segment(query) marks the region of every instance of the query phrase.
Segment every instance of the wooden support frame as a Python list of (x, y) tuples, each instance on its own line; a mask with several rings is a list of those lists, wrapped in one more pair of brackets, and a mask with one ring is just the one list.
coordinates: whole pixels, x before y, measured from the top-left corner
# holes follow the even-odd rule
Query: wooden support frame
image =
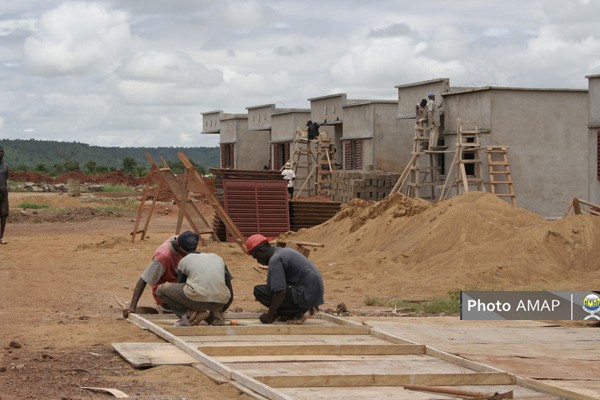
[[(365, 344), (340, 345), (341, 353), (349, 352), (353, 355), (324, 355), (317, 347), (326, 352), (337, 353), (330, 345), (310, 345), (297, 338), (291, 339), (310, 353), (314, 352), (322, 355), (285, 356), (292, 346), (278, 344), (271, 346), (271, 342), (264, 337), (266, 331), (243, 328), (265, 328), (273, 334), (288, 326), (281, 324), (262, 325), (255, 320), (254, 325), (215, 327), (183, 327), (198, 335), (197, 328), (202, 328), (212, 332), (204, 339), (199, 335), (191, 341), (178, 332), (174, 334), (171, 329), (163, 329), (142, 316), (131, 314), (129, 320), (163, 338), (193, 357), (232, 384), (253, 397), (282, 400), (295, 398), (293, 393), (299, 393), (310, 387), (319, 398), (328, 398), (326, 393), (337, 393), (347, 387), (349, 391), (366, 389), (386, 393), (391, 389), (407, 386), (405, 390), (423, 390), (435, 393), (469, 394), (465, 398), (481, 398), (470, 396), (488, 392), (503, 396), (495, 398), (510, 398), (513, 390), (520, 392), (527, 390), (573, 400), (590, 400), (594, 397), (551, 385), (529, 378), (525, 378), (455, 355), (417, 344), (393, 335), (384, 333), (372, 327), (331, 315), (319, 313), (302, 325), (289, 327), (301, 329), (307, 328), (315, 335), (319, 332), (336, 335), (324, 328), (334, 327), (347, 330), (348, 334), (361, 327), (360, 335), (374, 336), (395, 344), (378, 345), (383, 352), (394, 346), (403, 349), (425, 350), (425, 354), (367, 356), (359, 352), (359, 348), (375, 350), (375, 346), (367, 346), (363, 339), (355, 338)], [(235, 337), (241, 333), (248, 335), (263, 335), (263, 345), (271, 349), (266, 351), (278, 354), (270, 356), (263, 354), (255, 356), (257, 346), (238, 342)], [(312, 368), (323, 362), (342, 363), (325, 369), (320, 373)], [(365, 363), (372, 363), (379, 359), (385, 362), (375, 370), (360, 368)], [(232, 348), (248, 356), (219, 356), (215, 359), (213, 353), (232, 354)], [(393, 367), (398, 362), (410, 363), (412, 359), (419, 363), (415, 368), (410, 364)], [(358, 366), (357, 370), (342, 366), (344, 362)], [(226, 318), (240, 318), (241, 314), (227, 313)], [(306, 362), (310, 365), (301, 372), (297, 368)], [(402, 399), (412, 398), (409, 393), (403, 393)], [(247, 318), (256, 318), (255, 314), (243, 314)], [(526, 398), (539, 398), (530, 392)], [(304, 353), (301, 348), (292, 353)], [(223, 341), (221, 335), (230, 337)], [(450, 367), (443, 367), (443, 363), (448, 363)], [(470, 386), (477, 386), (477, 391), (473, 390)], [(300, 334), (298, 330), (293, 330), (295, 335)], [(286, 369), (285, 363), (291, 363)]]
[(174, 174), (164, 159), (159, 157), (163, 164), (162, 168), (157, 165), (150, 154), (146, 152), (146, 157), (150, 163), (151, 167), (151, 175), (140, 204), (132, 236), (134, 241), (139, 223), (142, 217), (144, 204), (147, 199), (149, 188), (152, 182), (158, 182), (154, 195), (153, 202), (147, 217), (144, 229), (142, 231), (142, 239), (144, 238), (158, 197), (159, 191), (162, 189), (168, 190), (176, 203), (178, 204), (179, 210), (175, 234), (180, 234), (184, 216), (193, 230), (199, 234), (202, 244), (205, 244), (202, 234), (209, 234), (215, 241), (219, 241), (217, 236), (194, 202), (189, 197), (189, 171), (185, 171), (183, 178)]
[(244, 253), (247, 252), (244, 236), (222, 206), (217, 198), (206, 184), (201, 176), (187, 157), (183, 152), (177, 152), (178, 156), (188, 172), (188, 189), (191, 191), (204, 194), (213, 208), (215, 212), (223, 222), (231, 235)]
[[(131, 233), (131, 241), (134, 242), (137, 234), (141, 233), (140, 240), (144, 240), (149, 226), (150, 221), (156, 205), (160, 189), (160, 185), (156, 183), (156, 165), (152, 165), (148, 176), (148, 180), (138, 208), (137, 214), (133, 230)], [(143, 229), (141, 230), (137, 230), (142, 219), (144, 206), (149, 196), (150, 190), (154, 185), (154, 191), (151, 205), (146, 217)]]

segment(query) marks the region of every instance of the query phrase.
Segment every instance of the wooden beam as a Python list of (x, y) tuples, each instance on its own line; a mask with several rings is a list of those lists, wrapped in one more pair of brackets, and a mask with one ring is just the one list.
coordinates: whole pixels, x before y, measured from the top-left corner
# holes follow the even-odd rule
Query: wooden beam
[(375, 344), (357, 345), (353, 344), (349, 345), (323, 344), (266, 344), (264, 345), (215, 346), (209, 346), (203, 345), (198, 347), (198, 350), (210, 356), (249, 356), (286, 355), (404, 355), (425, 354), (425, 345), (379, 345)]
[(388, 374), (358, 375), (312, 375), (290, 376), (254, 376), (253, 378), (271, 387), (277, 388), (288, 387), (340, 387), (363, 386), (401, 386), (411, 384), (437, 386), (465, 386), (488, 385), (514, 385), (516, 381), (515, 377), (506, 373), (450, 373), (448, 374)]
[(295, 335), (313, 335), (317, 334), (326, 335), (369, 335), (369, 328), (364, 326), (358, 326), (354, 327), (350, 326), (306, 325), (279, 325), (271, 324), (273, 325), (225, 326), (199, 326), (177, 327), (168, 327), (164, 329), (174, 335), (181, 336), (202, 336), (225, 335), (284, 335), (288, 334)]

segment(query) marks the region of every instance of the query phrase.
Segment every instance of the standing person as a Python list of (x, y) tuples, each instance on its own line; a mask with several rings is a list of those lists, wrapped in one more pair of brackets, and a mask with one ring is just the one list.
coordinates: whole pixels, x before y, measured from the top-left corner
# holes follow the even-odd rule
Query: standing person
[(174, 324), (180, 326), (197, 325), (204, 320), (210, 325), (216, 326), (225, 325), (224, 311), (228, 309), (233, 300), (233, 289), (231, 283), (232, 278), (223, 259), (216, 254), (208, 253), (191, 253), (182, 258), (177, 269), (178, 278), (177, 283), (166, 282), (158, 286), (156, 293), (173, 311), (181, 319)]
[(129, 307), (123, 310), (123, 315), (126, 319), (130, 313), (134, 313), (140, 298), (147, 284), (151, 285), (152, 289), (152, 294), (158, 306), (164, 306), (164, 301), (156, 294), (156, 290), (159, 285), (166, 282), (177, 282), (177, 269), (179, 261), (186, 255), (195, 251), (199, 241), (199, 235), (193, 232), (185, 231), (179, 235), (170, 237), (157, 248), (154, 253), (153, 258), (141, 275), (135, 287)]
[(288, 161), (284, 166), (283, 170), (282, 170), (281, 174), (283, 177), (283, 179), (287, 181), (287, 188), (289, 195), (290, 200), (293, 196), (294, 190), (294, 182), (296, 177), (295, 173), (292, 168), (292, 164)]
[(7, 220), (9, 212), (8, 191), (8, 186), (9, 170), (8, 165), (4, 163), (3, 159), (4, 155), (4, 150), (2, 146), (0, 146), (0, 244), (9, 244), (4, 238), (4, 234)]
[(435, 101), (435, 93), (428, 93), (427, 112), (427, 117), (429, 133), (429, 149), (432, 149), (437, 146), (439, 137), (440, 121), (439, 107)]
[(310, 120), (309, 120), (306, 125), (308, 129), (308, 134), (307, 132), (308, 139), (309, 141), (313, 140), (319, 136), (320, 132), (319, 131), (319, 127), (323, 124), (319, 124)]
[(310, 260), (296, 250), (288, 248), (270, 246), (266, 237), (260, 234), (256, 234), (249, 237), (246, 242), (247, 251), (257, 262), (268, 267), (266, 285), (258, 285), (254, 287), (254, 295), (256, 300), (268, 308), (268, 311), (260, 316), (260, 321), (265, 324), (273, 323), (277, 318), (290, 324), (302, 324), (306, 319), (305, 315), (307, 311), (312, 315), (318, 310), (318, 306), (323, 304), (324, 285), (319, 271)]

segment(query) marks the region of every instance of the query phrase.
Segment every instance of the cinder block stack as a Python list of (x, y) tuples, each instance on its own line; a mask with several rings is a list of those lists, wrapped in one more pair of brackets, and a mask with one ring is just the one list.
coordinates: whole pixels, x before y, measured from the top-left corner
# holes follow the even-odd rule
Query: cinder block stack
[(380, 200), (387, 196), (400, 177), (400, 173), (395, 173), (379, 171), (341, 170), (335, 170), (332, 175), (332, 200), (343, 203), (347, 203), (356, 198), (375, 201)]

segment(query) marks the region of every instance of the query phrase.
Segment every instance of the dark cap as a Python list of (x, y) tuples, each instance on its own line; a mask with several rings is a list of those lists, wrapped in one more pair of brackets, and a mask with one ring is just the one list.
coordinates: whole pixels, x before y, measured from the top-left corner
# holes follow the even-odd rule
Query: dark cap
[(182, 233), (177, 237), (177, 243), (182, 250), (187, 253), (195, 252), (197, 246), (199, 242), (199, 234), (194, 232), (186, 231)]

